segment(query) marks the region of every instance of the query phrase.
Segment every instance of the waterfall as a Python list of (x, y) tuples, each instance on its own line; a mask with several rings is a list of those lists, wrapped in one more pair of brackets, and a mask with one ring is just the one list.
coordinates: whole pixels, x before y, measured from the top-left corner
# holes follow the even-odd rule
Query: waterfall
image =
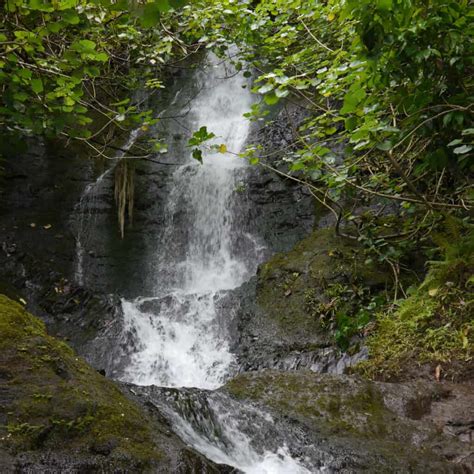
[[(150, 278), (154, 279), (154, 296), (123, 302), (123, 306), (127, 331), (135, 336), (137, 350), (133, 354), (123, 379), (137, 384), (176, 387), (188, 386), (211, 389), (219, 387), (235, 369), (234, 357), (229, 350), (226, 319), (219, 316), (216, 306), (224, 291), (238, 287), (256, 270), (258, 247), (235, 225), (239, 209), (239, 195), (237, 189), (246, 171), (246, 161), (230, 153), (219, 153), (212, 150), (204, 153), (203, 165), (193, 159), (190, 152), (170, 180), (163, 231), (158, 240)], [(252, 105), (252, 94), (241, 86), (247, 82), (239, 73), (227, 78), (229, 69), (225, 63), (211, 55), (209, 66), (196, 72), (195, 79), (200, 93), (194, 99), (186, 119), (188, 134), (204, 125), (217, 136), (211, 144), (224, 144), (233, 153), (241, 152), (249, 132), (249, 122), (242, 116)], [(250, 243), (247, 258), (238, 257), (235, 251), (236, 243), (244, 238)]]
[[(152, 388), (147, 394), (152, 403), (157, 405), (170, 419), (175, 430), (183, 440), (210, 459), (217, 463), (230, 465), (248, 474), (304, 474), (324, 472), (324, 464), (330, 457), (312, 443), (307, 443), (299, 431), (274, 419), (270, 414), (255, 406), (239, 402), (222, 393), (186, 390), (182, 391)], [(311, 471), (292, 455), (291, 452), (299, 452), (299, 457), (305, 459), (305, 463), (312, 466)], [(317, 459), (316, 465), (309, 459)]]
[[(122, 301), (124, 320), (124, 339), (128, 343), (129, 362), (120, 379), (137, 385), (167, 387), (179, 394), (182, 386), (211, 390), (221, 387), (237, 370), (236, 361), (230, 350), (229, 325), (232, 319), (232, 308), (224, 310), (218, 304), (228, 291), (238, 287), (252, 276), (262, 258), (262, 243), (239, 224), (239, 216), (245, 211), (244, 194), (237, 192), (248, 172), (246, 162), (235, 154), (242, 150), (248, 137), (250, 124), (243, 115), (250, 110), (253, 101), (247, 80), (213, 55), (209, 55), (206, 66), (197, 71), (192, 79), (199, 92), (188, 107), (178, 108), (176, 116), (185, 117), (179, 124), (189, 139), (193, 131), (205, 126), (216, 135), (211, 145), (225, 144), (230, 153), (219, 153), (208, 147), (201, 164), (193, 159), (188, 148), (184, 157), (170, 149), (169, 154), (174, 162), (182, 163), (170, 178), (166, 196), (164, 224), (150, 259), (148, 275), (153, 283), (153, 294)], [(273, 436), (267, 447), (263, 438), (255, 445), (251, 430), (246, 429), (258, 420), (271, 427), (268, 415), (251, 409), (222, 402), (217, 396), (208, 400), (208, 412), (220, 437), (212, 434), (212, 430), (205, 432), (210, 419), (198, 412), (202, 406), (197, 402), (194, 418), (171, 402), (162, 404), (161, 408), (182, 440), (216, 462), (229, 464), (246, 473), (294, 474), (310, 472), (291, 455), (284, 438)]]

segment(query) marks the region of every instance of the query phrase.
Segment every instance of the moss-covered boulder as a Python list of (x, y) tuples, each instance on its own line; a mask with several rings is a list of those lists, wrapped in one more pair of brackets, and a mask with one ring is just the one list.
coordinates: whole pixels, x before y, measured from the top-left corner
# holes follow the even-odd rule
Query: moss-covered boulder
[(462, 400), (456, 401), (451, 391), (462, 393), (458, 389), (440, 384), (423, 382), (400, 384), (372, 382), (357, 378), (327, 374), (317, 374), (307, 371), (289, 372), (268, 370), (240, 375), (226, 385), (223, 390), (242, 401), (253, 402), (270, 411), (276, 419), (284, 419), (293, 426), (297, 425), (309, 443), (315, 443), (319, 449), (332, 455), (334, 464), (327, 466), (330, 471), (333, 467), (337, 472), (469, 472), (474, 466), (474, 456), (469, 442), (465, 443), (455, 437), (449, 430), (453, 423), (459, 422), (459, 415), (467, 416), (462, 412), (464, 404), (473, 402), (473, 395), (467, 394)]
[(366, 261), (361, 248), (351, 240), (337, 236), (332, 229), (318, 229), (288, 252), (277, 254), (259, 268), (256, 281), (245, 286), (240, 291), (241, 306), (239, 328), (240, 339), (239, 343), (240, 359), (244, 368), (251, 369), (266, 367), (291, 368), (315, 366), (315, 370), (335, 370), (340, 359), (339, 352), (348, 351), (353, 354), (358, 353), (357, 336), (370, 319), (371, 311), (366, 309), (377, 294), (382, 294), (392, 283), (391, 270)]
[(330, 304), (331, 290), (336, 291), (335, 285), (350, 287), (360, 285), (371, 288), (382, 289), (391, 282), (389, 273), (372, 263), (368, 264), (363, 256), (360, 248), (354, 245), (352, 241), (336, 236), (333, 229), (319, 229), (295, 246), (290, 252), (278, 254), (260, 267), (258, 278), (257, 302), (265, 311), (269, 318), (276, 322), (281, 338), (297, 341), (307, 340), (312, 334), (316, 341), (327, 336), (327, 331), (321, 331), (321, 314), (325, 312), (323, 306), (318, 307), (318, 303)]
[(220, 472), (216, 466), (190, 450), (174, 435), (156, 412), (145, 410), (123, 394), (117, 386), (89, 366), (66, 345), (46, 334), (44, 324), (7, 297), (0, 295), (0, 472), (195, 472)]

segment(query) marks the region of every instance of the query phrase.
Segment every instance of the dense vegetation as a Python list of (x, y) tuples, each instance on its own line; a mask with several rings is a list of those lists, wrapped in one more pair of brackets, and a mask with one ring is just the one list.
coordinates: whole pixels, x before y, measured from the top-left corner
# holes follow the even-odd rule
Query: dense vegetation
[[(474, 242), (472, 226), (473, 116), (473, 7), (468, 1), (379, 0), (375, 1), (297, 1), (265, 0), (246, 5), (231, 2), (200, 2), (199, 14), (192, 12), (189, 30), (222, 52), (228, 42), (238, 43), (241, 53), (235, 64), (256, 77), (254, 91), (264, 97), (248, 116), (253, 119), (263, 118), (274, 104), (296, 104), (306, 111), (306, 121), (294, 125), (294, 145), (289, 149), (281, 150), (279, 164), (257, 146), (247, 150), (246, 157), (283, 175), (305, 183), (317, 201), (335, 215), (337, 235), (356, 241), (365, 249), (367, 266), (374, 262), (387, 267), (393, 274), (393, 305), (389, 295), (375, 295), (368, 301), (363, 287), (336, 296), (340, 304), (330, 310), (336, 337), (346, 349), (351, 336), (366, 327), (365, 332), (375, 331), (369, 342), (373, 358), (363, 369), (367, 375), (395, 376), (412, 360), (435, 363), (454, 361), (469, 362), (473, 355), (474, 322), (472, 317), (473, 259)], [(411, 273), (430, 259), (428, 278), (419, 288)], [(362, 295), (358, 308), (347, 311), (347, 299), (353, 304), (358, 294)], [(374, 313), (378, 314), (378, 325), (368, 324)]]
[(131, 91), (148, 88), (151, 94), (164, 86), (159, 79), (163, 64), (188, 53), (186, 46), (172, 35), (173, 14), (160, 18), (160, 14), (180, 4), (180, 0), (130, 3), (126, 2), (67, 0), (50, 1), (30, 0), (9, 0), (3, 7), (0, 34), (0, 86), (2, 90), (0, 114), (0, 126), (4, 136), (40, 135), (80, 140), (93, 148), (99, 156), (107, 152), (108, 136), (135, 125), (149, 126), (154, 122), (150, 111), (142, 110), (139, 99)]
[[(245, 59), (257, 72), (255, 92), (263, 95), (263, 102), (254, 108), (251, 116), (260, 117), (266, 113), (266, 106), (282, 101), (296, 101), (308, 111), (308, 119), (295, 133), (294, 149), (281, 151), (283, 160), (289, 162), (290, 173), (304, 177), (317, 198), (341, 219), (351, 224), (352, 237), (359, 239), (383, 261), (390, 263), (398, 273), (401, 256), (412, 248), (420, 248), (448, 215), (463, 219), (471, 207), (473, 199), (470, 178), (474, 164), (472, 152), (473, 119), (472, 86), (472, 10), (467, 1), (455, 2), (378, 1), (284, 2), (275, 0), (259, 2), (255, 9), (245, 8), (232, 2), (216, 2), (202, 11), (192, 27), (201, 29), (205, 40), (218, 46), (226, 39), (240, 44)], [(352, 211), (356, 199), (359, 205), (375, 200), (398, 204), (398, 218), (391, 221), (375, 213), (358, 215)], [(248, 152), (253, 162), (266, 161), (257, 148)]]
[[(0, 121), (3, 136), (46, 135), (84, 141), (99, 155), (106, 155), (112, 134), (138, 124), (145, 129), (155, 122), (157, 114), (141, 109), (130, 91), (146, 88), (154, 91), (163, 87), (163, 74), (170, 62), (206, 48), (231, 58), (238, 69), (254, 79), (254, 92), (263, 96), (247, 115), (254, 121), (265, 117), (272, 106), (295, 104), (306, 112), (303, 124), (294, 124), (294, 144), (278, 153), (279, 163), (257, 146), (250, 147), (241, 156), (306, 185), (317, 201), (335, 216), (337, 235), (360, 243), (368, 263), (384, 264), (393, 274), (393, 287), (378, 310), (381, 329), (371, 344), (379, 364), (385, 364), (384, 346), (398, 334), (405, 334), (396, 356), (417, 345), (424, 360), (469, 360), (473, 357), (472, 278), (474, 241), (470, 214), (474, 205), (472, 182), (474, 159), (473, 21), (474, 11), (469, 0), (268, 0), (239, 2), (234, 0), (196, 0), (183, 7), (184, 2), (168, 0), (146, 2), (63, 0), (44, 2), (37, 0), (11, 0), (5, 3), (0, 39), (0, 86), (2, 90)], [(411, 277), (414, 262), (434, 260), (427, 280), (419, 290)], [(196, 159), (203, 159), (199, 149), (213, 133), (202, 128), (191, 141)], [(352, 332), (362, 330), (360, 325), (339, 317)], [(235, 43), (240, 49), (229, 54), (229, 47)]]

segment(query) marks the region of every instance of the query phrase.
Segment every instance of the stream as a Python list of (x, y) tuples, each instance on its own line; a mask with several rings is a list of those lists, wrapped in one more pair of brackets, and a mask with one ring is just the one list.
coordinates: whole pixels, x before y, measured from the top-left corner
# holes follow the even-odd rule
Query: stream
[[(280, 474), (316, 472), (301, 455), (312, 447), (303, 447), (298, 437), (279, 432), (279, 427), (269, 414), (257, 407), (243, 404), (215, 391), (240, 370), (232, 352), (229, 328), (232, 318), (232, 307), (223, 309), (219, 304), (229, 290), (235, 289), (255, 274), (258, 264), (263, 262), (265, 243), (239, 225), (241, 215), (249, 208), (244, 196), (238, 189), (244, 185), (248, 168), (246, 161), (234, 155), (243, 149), (249, 136), (251, 124), (243, 115), (250, 110), (254, 100), (248, 80), (236, 72), (224, 61), (210, 54), (202, 67), (193, 72), (192, 85), (198, 92), (188, 105), (171, 104), (170, 110), (183, 119), (175, 126), (190, 139), (192, 132), (204, 126), (217, 136), (208, 144), (225, 144), (230, 153), (214, 152), (207, 145), (202, 165), (192, 157), (190, 149), (170, 151), (169, 159), (181, 163), (168, 179), (163, 226), (154, 238), (155, 249), (144, 269), (151, 280), (151, 293), (132, 299), (123, 299), (124, 335), (130, 343), (130, 355), (127, 366), (122, 370), (121, 381), (152, 388), (154, 402), (168, 418), (183, 441), (213, 461), (229, 465), (245, 473)], [(92, 218), (83, 210), (85, 222), (81, 221), (77, 242), (76, 279), (81, 284), (84, 277), (82, 241), (86, 238), (87, 219)], [(85, 189), (80, 205), (87, 208), (107, 173)], [(133, 132), (125, 148), (131, 147), (137, 136)]]

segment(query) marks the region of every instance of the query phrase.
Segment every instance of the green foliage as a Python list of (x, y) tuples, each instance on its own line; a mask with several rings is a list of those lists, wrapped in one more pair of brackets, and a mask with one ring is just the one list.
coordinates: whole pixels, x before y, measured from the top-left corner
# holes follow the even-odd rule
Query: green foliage
[[(196, 37), (223, 56), (231, 42), (239, 46), (241, 55), (233, 60), (250, 75), (258, 71), (252, 90), (263, 98), (247, 115), (252, 120), (265, 117), (269, 108), (282, 101), (297, 102), (309, 111), (308, 118), (298, 130), (295, 145), (281, 154), (290, 175), (296, 174), (321, 191), (327, 204), (338, 214), (342, 205), (355, 200), (362, 206), (376, 199), (383, 204), (397, 203), (400, 220), (393, 227), (381, 225), (378, 218), (363, 218), (348, 211), (342, 213), (342, 221), (352, 224), (353, 233), (377, 259), (393, 266), (396, 274), (403, 258), (413, 250), (413, 246), (430, 245), (429, 236), (442, 220), (445, 213), (465, 217), (474, 202), (469, 176), (474, 169), (473, 152), (473, 102), (472, 63), (473, 53), (472, 28), (474, 13), (471, 2), (454, 0), (428, 1), (414, 0), (344, 1), (262, 0), (258, 2), (234, 2), (230, 0), (202, 0), (183, 11), (183, 36)], [(254, 163), (269, 164), (263, 152), (255, 148), (244, 155)]]
[[(188, 142), (188, 147), (198, 147), (206, 142), (215, 138), (215, 134), (212, 132), (208, 132), (207, 127), (203, 126), (197, 131), (193, 135)], [(192, 157), (198, 161), (202, 164), (203, 160), (202, 150), (198, 148), (194, 148), (192, 152)]]
[(368, 361), (361, 363), (357, 370), (367, 376), (374, 378), (402, 378), (414, 368), (421, 364), (440, 364), (446, 376), (453, 377), (463, 377), (463, 368), (471, 364), (474, 357), (474, 298), (474, 235), (472, 231), (456, 242), (451, 242), (445, 249), (445, 259), (441, 261), (431, 262), (429, 273), (421, 286), (413, 289), (407, 299), (403, 300), (395, 311), (386, 311), (378, 314), (376, 331), (368, 339), (368, 345), (371, 357)]
[(188, 144), (190, 146), (198, 146), (211, 139), (215, 137), (215, 134), (211, 132), (208, 132), (207, 127), (203, 126), (197, 131), (193, 134), (192, 138), (189, 139)]
[[(0, 86), (2, 93), (0, 104), (0, 126), (3, 133), (30, 134), (42, 134), (87, 139), (94, 137), (95, 119), (100, 118), (105, 124), (122, 126), (134, 123), (147, 123), (150, 117), (120, 98), (143, 85), (148, 78), (153, 79), (157, 72), (157, 64), (163, 64), (176, 53), (183, 54), (183, 47), (177, 45), (172, 32), (175, 14), (171, 9), (184, 2), (157, 0), (137, 2), (98, 0), (61, 0), (50, 2), (35, 0), (10, 0), (1, 7), (0, 14), (2, 25), (0, 32)], [(165, 33), (161, 26), (157, 28), (160, 19), (167, 25)]]
[(344, 351), (350, 350), (354, 336), (362, 335), (367, 327), (373, 320), (377, 311), (387, 305), (386, 297), (384, 291), (371, 292), (364, 281), (357, 284), (348, 285), (339, 283), (331, 283), (323, 290), (324, 300), (320, 301), (315, 292), (320, 293), (322, 289), (308, 291), (305, 296), (305, 303), (307, 308), (319, 321), (323, 329), (332, 333), (335, 341), (339, 348)]

